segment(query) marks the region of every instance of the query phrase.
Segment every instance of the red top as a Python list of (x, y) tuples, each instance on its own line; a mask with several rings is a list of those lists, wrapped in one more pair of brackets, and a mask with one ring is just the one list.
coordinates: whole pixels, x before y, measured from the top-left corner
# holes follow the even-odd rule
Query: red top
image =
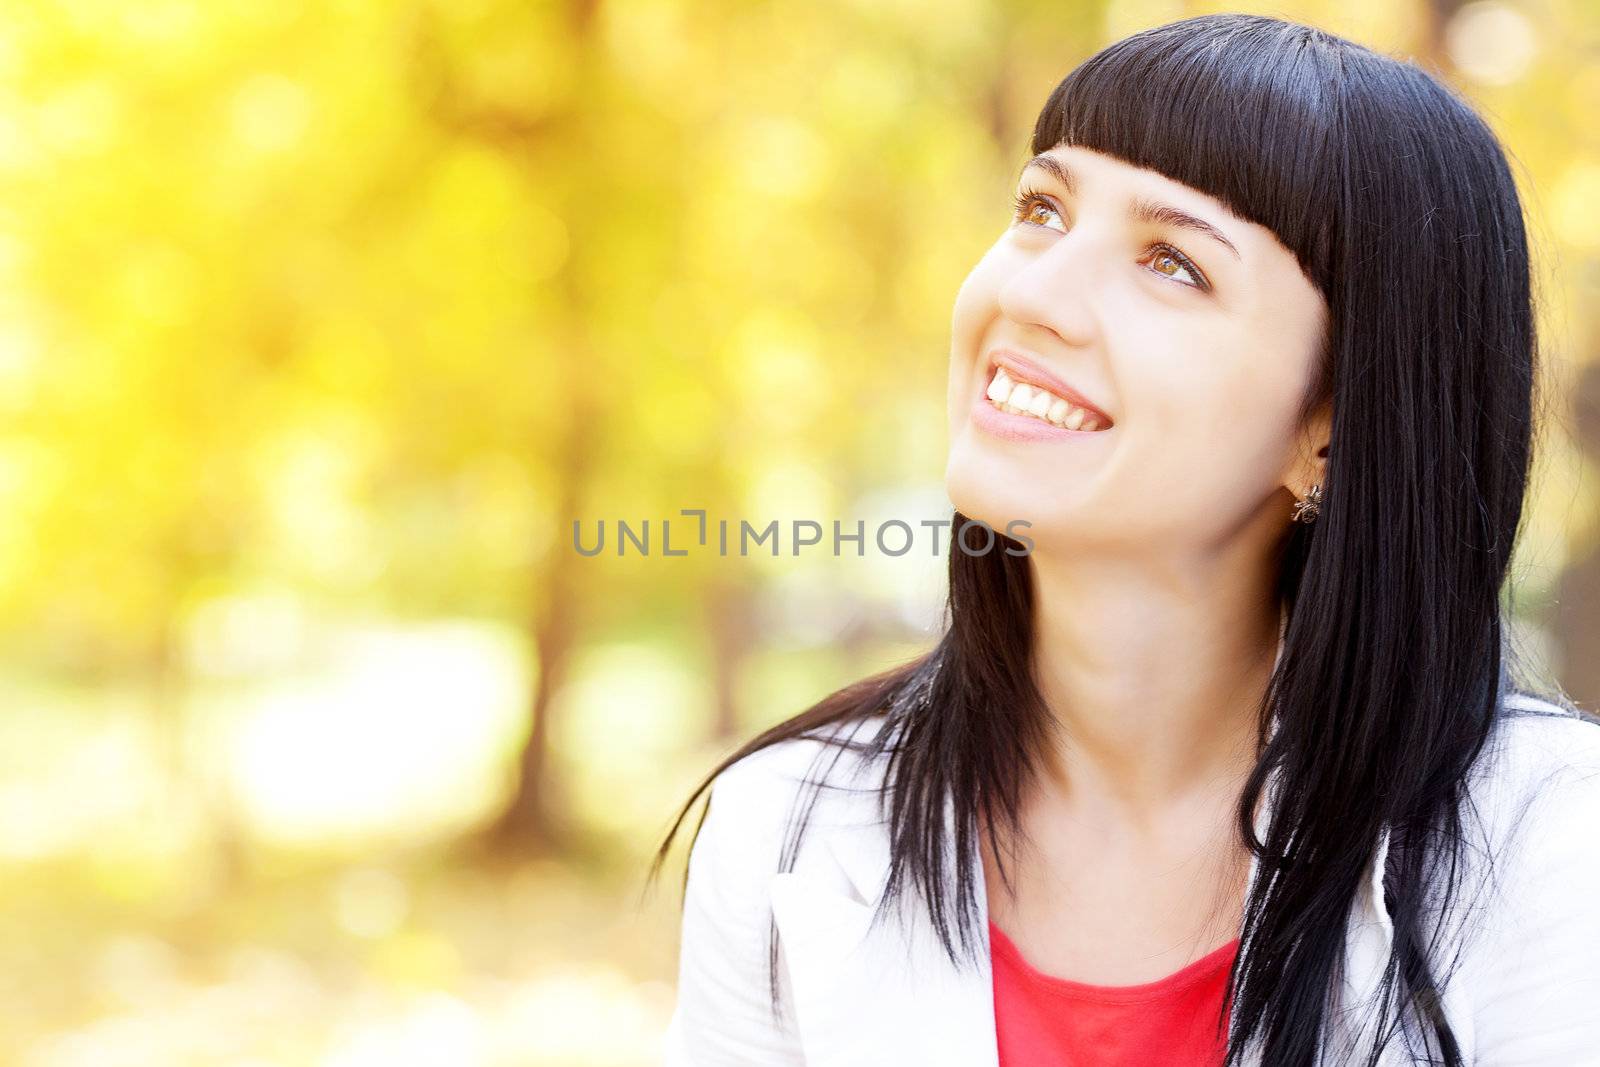
[(1225, 1037), (1214, 1033), (1228, 975), (1239, 943), (1238, 938), (1162, 979), (1143, 984), (1118, 986), (1094, 985), (1047, 975), (1030, 966), (1013, 943), (990, 921), (996, 1026), (1000, 1067), (1144, 1067), (1158, 1063), (1175, 1067), (1217, 1067), (1224, 1061)]

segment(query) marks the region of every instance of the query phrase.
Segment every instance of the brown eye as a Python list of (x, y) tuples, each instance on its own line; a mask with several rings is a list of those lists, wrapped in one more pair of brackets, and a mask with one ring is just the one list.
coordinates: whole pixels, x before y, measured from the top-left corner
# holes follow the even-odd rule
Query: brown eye
[(1024, 190), (1014, 196), (1014, 221), (1034, 225), (1048, 225), (1047, 221), (1050, 215), (1055, 214), (1059, 217), (1057, 210), (1051, 202), (1035, 192)]
[(1204, 291), (1210, 288), (1209, 282), (1194, 264), (1180, 252), (1168, 246), (1158, 245), (1151, 250), (1150, 259), (1151, 269), (1163, 276)]

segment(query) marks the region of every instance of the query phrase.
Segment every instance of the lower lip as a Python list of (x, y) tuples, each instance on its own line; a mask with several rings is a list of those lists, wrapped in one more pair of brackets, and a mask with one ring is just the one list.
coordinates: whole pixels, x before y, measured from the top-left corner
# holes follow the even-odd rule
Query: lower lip
[(1071, 430), (1032, 416), (1011, 414), (994, 406), (981, 392), (976, 398), (971, 410), (970, 420), (982, 430), (998, 438), (1020, 441), (1044, 441), (1091, 437), (1101, 434), (1106, 430)]

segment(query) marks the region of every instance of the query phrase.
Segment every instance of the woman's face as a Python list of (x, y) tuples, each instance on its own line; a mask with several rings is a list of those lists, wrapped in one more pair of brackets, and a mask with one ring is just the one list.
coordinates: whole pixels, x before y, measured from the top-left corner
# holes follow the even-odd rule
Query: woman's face
[[(955, 301), (948, 398), (951, 444), (945, 483), (955, 508), (1002, 531), (1014, 519), (1028, 520), (1037, 552), (1098, 541), (1118, 545), (1175, 537), (1190, 543), (1222, 544), (1246, 524), (1288, 524), (1291, 505), (1319, 477), (1317, 451), (1326, 441), (1326, 412), (1311, 426), (1296, 425), (1297, 409), (1312, 380), (1326, 324), (1326, 303), (1270, 230), (1234, 216), (1216, 199), (1159, 174), (1083, 148), (1059, 146), (1024, 168), (1017, 191), (1030, 199), (965, 280)], [(997, 408), (991, 394), (1012, 407), (1018, 400), (1028, 411), (1012, 414)]]

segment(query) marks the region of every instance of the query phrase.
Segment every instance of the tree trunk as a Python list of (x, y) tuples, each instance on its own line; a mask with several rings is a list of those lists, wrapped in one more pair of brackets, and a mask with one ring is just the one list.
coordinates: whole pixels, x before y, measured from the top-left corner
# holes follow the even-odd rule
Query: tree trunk
[(713, 693), (712, 739), (720, 743), (735, 739), (741, 730), (737, 693), (738, 678), (754, 642), (755, 608), (752, 591), (746, 583), (726, 578), (716, 578), (708, 582), (702, 602), (705, 610), (705, 622), (711, 645)]

